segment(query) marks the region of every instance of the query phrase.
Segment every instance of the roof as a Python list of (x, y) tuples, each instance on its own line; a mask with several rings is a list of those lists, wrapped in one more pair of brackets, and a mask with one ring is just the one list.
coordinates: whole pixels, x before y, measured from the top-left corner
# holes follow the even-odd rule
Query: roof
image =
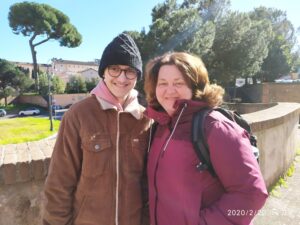
[(53, 61), (51, 62), (62, 64), (70, 64), (79, 65), (83, 65), (98, 66), (99, 64), (98, 62), (94, 61), (85, 62), (81, 61), (74, 61), (70, 60), (56, 59), (55, 58), (51, 60)]
[(98, 71), (92, 68), (87, 68), (89, 69), (86, 69), (79, 72), (81, 73), (91, 70), (98, 73)]

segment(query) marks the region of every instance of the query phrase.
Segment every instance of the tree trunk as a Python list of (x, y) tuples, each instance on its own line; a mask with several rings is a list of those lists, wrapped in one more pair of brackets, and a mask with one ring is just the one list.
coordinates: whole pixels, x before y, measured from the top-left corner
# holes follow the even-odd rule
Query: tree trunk
[(38, 68), (36, 56), (36, 52), (34, 48), (34, 46), (32, 42), (33, 41), (31, 38), (29, 42), (32, 55), (33, 63), (33, 77), (35, 80), (35, 90), (38, 94), (39, 93), (39, 89), (38, 74)]
[(257, 84), (257, 80), (255, 76), (251, 79), (253, 79), (253, 84)]
[(4, 97), (5, 103), (5, 107), (7, 107), (7, 96)]

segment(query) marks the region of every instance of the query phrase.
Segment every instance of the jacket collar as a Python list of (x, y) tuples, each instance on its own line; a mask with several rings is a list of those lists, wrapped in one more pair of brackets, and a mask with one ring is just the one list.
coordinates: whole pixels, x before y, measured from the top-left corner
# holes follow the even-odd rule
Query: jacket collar
[[(138, 102), (138, 99), (136, 98), (129, 102), (129, 104), (124, 107), (123, 112), (126, 112), (132, 114), (135, 118), (139, 120), (141, 119), (143, 115), (142, 108)], [(115, 109), (117, 112), (118, 110), (117, 106), (103, 99), (98, 96), (95, 95), (97, 99), (100, 104), (101, 108), (104, 110)]]
[(169, 122), (174, 123), (177, 119), (180, 113), (182, 108), (186, 105), (186, 109), (184, 111), (182, 116), (187, 119), (191, 118), (193, 114), (203, 108), (208, 107), (207, 103), (202, 101), (190, 100), (179, 100), (175, 102), (174, 107), (177, 109), (174, 114), (175, 115), (169, 116), (166, 111), (162, 110), (160, 111), (151, 107), (152, 106), (148, 106), (144, 114), (148, 117), (152, 119), (162, 125), (165, 125), (171, 123)]

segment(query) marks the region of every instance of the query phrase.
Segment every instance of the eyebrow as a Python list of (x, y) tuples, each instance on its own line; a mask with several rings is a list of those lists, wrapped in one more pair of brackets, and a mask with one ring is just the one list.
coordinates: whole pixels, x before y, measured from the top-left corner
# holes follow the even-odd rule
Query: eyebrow
[[(175, 81), (181, 80), (185, 81), (184, 80), (183, 78), (176, 78)], [(164, 78), (160, 78), (157, 80), (166, 81), (166, 79)]]

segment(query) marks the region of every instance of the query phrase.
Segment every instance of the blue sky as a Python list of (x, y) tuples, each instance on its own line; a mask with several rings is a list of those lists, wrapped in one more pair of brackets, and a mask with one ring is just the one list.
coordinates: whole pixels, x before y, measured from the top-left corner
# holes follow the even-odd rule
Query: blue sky
[[(64, 13), (69, 17), (71, 22), (83, 36), (82, 44), (76, 48), (60, 47), (58, 41), (49, 41), (37, 47), (37, 58), (39, 63), (49, 63), (52, 58), (60, 58), (68, 60), (87, 61), (92, 61), (100, 57), (104, 48), (116, 35), (125, 30), (133, 30), (140, 31), (144, 27), (147, 31), (151, 21), (151, 11), (153, 7), (159, 3), (165, 2), (162, 0), (87, 0), (37, 0), (33, 2), (48, 4)], [(22, 35), (17, 35), (13, 34), (7, 19), (10, 6), (15, 3), (23, 1), (19, 0), (1, 0), (0, 5), (0, 29), (1, 33), (0, 52), (0, 57), (11, 61), (28, 62), (32, 62), (30, 50), (28, 42), (29, 38)], [(288, 19), (293, 23), (295, 28), (300, 27), (300, 5), (299, 0), (231, 0), (232, 5), (231, 9), (241, 11), (248, 11), (261, 5), (280, 9), (287, 12)]]

